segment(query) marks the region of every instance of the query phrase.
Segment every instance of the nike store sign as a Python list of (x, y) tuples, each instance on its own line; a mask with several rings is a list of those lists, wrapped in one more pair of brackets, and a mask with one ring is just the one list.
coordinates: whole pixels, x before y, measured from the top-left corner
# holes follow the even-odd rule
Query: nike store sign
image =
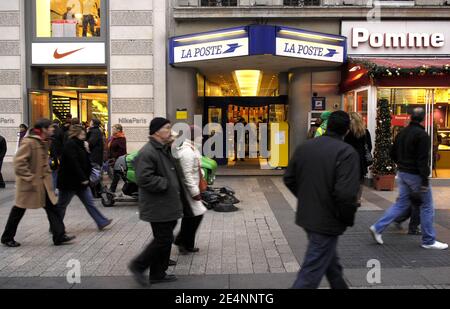
[(105, 43), (32, 43), (32, 64), (35, 65), (58, 64), (105, 64)]

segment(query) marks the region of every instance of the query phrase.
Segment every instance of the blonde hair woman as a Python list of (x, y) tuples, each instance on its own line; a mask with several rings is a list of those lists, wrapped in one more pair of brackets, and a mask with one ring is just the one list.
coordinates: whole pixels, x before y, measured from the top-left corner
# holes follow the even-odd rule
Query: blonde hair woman
[[(362, 184), (364, 179), (368, 172), (368, 167), (373, 163), (368, 160), (368, 156), (372, 151), (372, 146), (371, 137), (369, 132), (366, 128), (363, 117), (359, 114), (355, 112), (350, 112), (349, 114), (351, 122), (350, 125), (350, 130), (345, 138), (345, 142), (351, 145), (356, 150), (359, 155), (360, 161), (360, 180)], [(362, 185), (358, 196), (358, 202), (360, 205), (362, 193)]]

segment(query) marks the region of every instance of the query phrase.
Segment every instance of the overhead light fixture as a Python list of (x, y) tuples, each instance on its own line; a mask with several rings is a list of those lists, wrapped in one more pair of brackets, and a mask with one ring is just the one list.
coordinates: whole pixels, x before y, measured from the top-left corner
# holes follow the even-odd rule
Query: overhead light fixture
[(359, 66), (353, 66), (350, 70), (349, 68), (349, 72), (355, 72), (361, 69), (361, 67)]
[(336, 37), (324, 36), (324, 35), (309, 33), (299, 32), (287, 30), (280, 30), (280, 33), (289, 35), (302, 37), (305, 38), (322, 40), (335, 41), (339, 41), (341, 42), (345, 40), (344, 38)]
[(262, 76), (262, 72), (259, 70), (237, 70), (233, 72), (233, 76), (238, 86), (238, 89), (241, 96), (257, 96), (260, 88)]
[(226, 37), (233, 36), (241, 34), (245, 34), (247, 32), (243, 29), (241, 30), (236, 30), (227, 32), (223, 32), (217, 33), (194, 36), (184, 38), (180, 38), (173, 40), (176, 42), (182, 42), (199, 41), (217, 38), (221, 38)]

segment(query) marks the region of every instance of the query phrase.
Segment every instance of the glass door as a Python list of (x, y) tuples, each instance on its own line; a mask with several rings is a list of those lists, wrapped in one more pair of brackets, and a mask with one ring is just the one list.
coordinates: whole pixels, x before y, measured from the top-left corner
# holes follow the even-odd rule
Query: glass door
[(45, 118), (50, 118), (51, 113), (50, 102), (50, 97), (51, 97), (49, 92), (44, 90), (29, 90), (28, 95), (28, 99), (30, 111), (30, 125), (34, 124), (38, 119)]
[(78, 103), (80, 122), (89, 124), (92, 119), (96, 119), (100, 120), (101, 125), (106, 131), (108, 127), (109, 123), (108, 102), (108, 97), (107, 92), (103, 92), (95, 91), (97, 92), (87, 91), (79, 91), (78, 97), (79, 101)]

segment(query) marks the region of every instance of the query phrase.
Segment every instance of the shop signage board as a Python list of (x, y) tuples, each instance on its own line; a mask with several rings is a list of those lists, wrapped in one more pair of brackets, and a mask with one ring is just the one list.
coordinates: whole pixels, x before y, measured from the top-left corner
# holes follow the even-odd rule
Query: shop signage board
[(153, 114), (114, 114), (114, 112), (111, 116), (111, 123), (114, 124), (120, 124), (124, 127), (143, 127), (148, 128), (152, 119), (153, 119)]
[(392, 115), (391, 125), (393, 126), (406, 127), (408, 124), (410, 120), (410, 115), (406, 114), (401, 114), (399, 115)]
[(247, 56), (249, 53), (249, 42), (248, 38), (239, 38), (220, 41), (196, 44), (184, 46), (175, 47), (174, 54), (175, 58), (175, 62), (179, 63), (195, 61), (225, 58), (243, 56)]
[(326, 98), (324, 97), (313, 97), (312, 100), (312, 110), (317, 111), (325, 111), (326, 109)]
[(341, 34), (347, 37), (348, 51), (349, 55), (409, 55), (413, 56), (422, 55), (450, 55), (450, 21), (438, 21), (434, 22), (424, 21), (393, 21), (371, 22), (343, 21)]
[(105, 43), (32, 43), (32, 64), (36, 65), (79, 64), (105, 64)]
[(245, 56), (268, 55), (317, 60), (339, 63), (345, 62), (346, 58), (346, 38), (338, 35), (320, 33), (307, 31), (300, 29), (267, 25), (252, 25), (243, 27), (224, 29), (209, 32), (173, 37), (169, 39), (169, 54), (170, 64), (174, 65), (180, 63)]
[(280, 56), (284, 56), (307, 59), (319, 60), (335, 62), (342, 63), (344, 60), (344, 47), (340, 46), (314, 42), (310, 42), (302, 40), (291, 39), (283, 38), (276, 38), (276, 55)]
[(20, 127), (19, 126), (22, 122), (22, 115), (20, 114), (2, 114), (0, 117), (0, 127), (16, 128)]

